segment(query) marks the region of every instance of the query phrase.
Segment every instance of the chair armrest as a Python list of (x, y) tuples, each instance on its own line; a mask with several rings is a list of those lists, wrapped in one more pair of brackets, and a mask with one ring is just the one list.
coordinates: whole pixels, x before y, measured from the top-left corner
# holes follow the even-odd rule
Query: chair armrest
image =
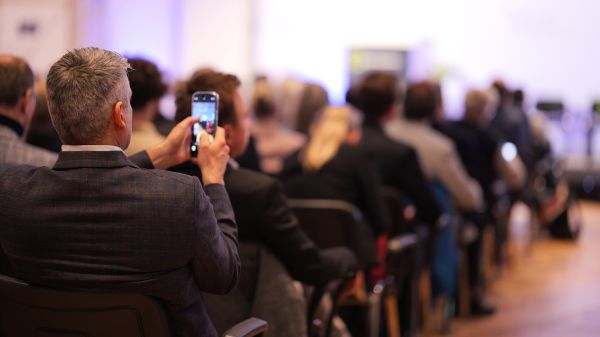
[(249, 318), (235, 325), (224, 333), (223, 337), (247, 337), (260, 336), (267, 332), (268, 327), (268, 323), (263, 320), (255, 318)]
[(403, 235), (396, 236), (388, 240), (388, 252), (393, 253), (397, 253), (403, 251), (416, 245), (418, 241), (418, 238), (416, 234), (405, 234)]

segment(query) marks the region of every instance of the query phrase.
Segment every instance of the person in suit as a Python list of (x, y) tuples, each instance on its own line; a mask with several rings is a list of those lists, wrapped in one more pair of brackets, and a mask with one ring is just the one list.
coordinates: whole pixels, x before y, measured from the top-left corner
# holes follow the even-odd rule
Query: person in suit
[[(293, 278), (306, 284), (317, 285), (344, 276), (350, 271), (356, 269), (356, 261), (354, 255), (347, 248), (337, 248), (325, 250), (319, 250), (303, 231), (289, 206), (278, 181), (264, 174), (238, 167), (236, 162), (231, 160), (224, 177), (227, 191), (231, 199), (239, 229), (239, 241), (244, 244), (253, 243), (264, 246), (282, 263)], [(212, 71), (197, 73), (190, 78), (185, 86), (176, 94), (176, 119), (181, 120), (191, 115), (191, 94), (196, 91), (216, 91), (219, 95), (219, 125), (225, 129), (227, 143), (234, 157), (244, 152), (248, 141), (250, 123), (247, 109), (239, 92), (240, 82), (236, 76)], [(272, 318), (264, 317), (269, 323), (271, 328), (279, 330), (278, 335), (286, 336), (291, 335), (285, 333), (305, 333), (306, 308), (296, 311), (296, 315), (279, 321), (277, 315), (293, 303), (286, 303), (282, 297), (270, 302), (279, 304), (271, 308)], [(249, 277), (241, 279), (238, 288), (245, 292), (247, 300), (254, 300), (253, 280)], [(188, 162), (173, 168), (172, 170), (200, 177), (202, 174), (198, 167)], [(227, 310), (210, 312), (215, 320), (227, 321), (238, 308), (232, 307)], [(256, 275), (257, 271), (252, 272), (243, 275)], [(243, 265), (247, 261), (242, 254)], [(301, 330), (291, 331), (296, 327)]]
[(0, 55), (0, 163), (28, 164), (51, 167), (56, 162), (57, 155), (50, 151), (28, 144), (23, 140), (26, 138), (36, 104), (36, 97), (34, 89), (34, 75), (26, 61), (18, 57), (9, 55)]
[(415, 149), (427, 179), (441, 183), (451, 195), (455, 206), (463, 211), (475, 211), (483, 208), (481, 188), (478, 183), (468, 175), (457, 153), (452, 140), (430, 127), (437, 109), (435, 88), (427, 82), (421, 82), (408, 87), (404, 104), (404, 118), (396, 118), (386, 125), (386, 133), (393, 139), (410, 145)]
[(310, 139), (306, 146), (286, 159), (281, 178), (284, 182), (285, 193), (290, 197), (295, 198), (337, 199), (346, 201), (353, 204), (362, 211), (369, 225), (365, 230), (361, 258), (364, 266), (374, 266), (377, 262), (375, 255), (375, 240), (379, 235), (387, 233), (388, 227), (384, 212), (375, 166), (366, 157), (357, 145), (361, 136), (361, 121), (358, 111), (349, 106), (329, 106), (323, 110), (311, 128)]
[(129, 160), (122, 151), (128, 145), (131, 133), (131, 92), (127, 78), (128, 64), (125, 58), (115, 53), (97, 48), (83, 48), (68, 52), (52, 65), (47, 78), (48, 102), (53, 122), (64, 145), (53, 168), (43, 167), (4, 165), (0, 169), (0, 243), (11, 264), (14, 276), (34, 285), (72, 290), (134, 292), (154, 297), (163, 303), (173, 336), (217, 336), (199, 292), (227, 293), (236, 285), (240, 270), (236, 225), (231, 205), (223, 185), (223, 175), (229, 155), (222, 128), (218, 130), (214, 142), (202, 136), (197, 162), (203, 169), (203, 186), (197, 178), (159, 170), (147, 170), (139, 168), (165, 168), (189, 159), (190, 128), (197, 119), (189, 118), (177, 125), (164, 142), (141, 153)]
[[(438, 200), (422, 169), (421, 164), (414, 149), (406, 144), (392, 139), (384, 131), (384, 127), (388, 124), (398, 115), (399, 110), (400, 90), (398, 80), (392, 73), (375, 71), (367, 74), (359, 84), (348, 91), (347, 99), (361, 110), (365, 117), (363, 124), (363, 133), (360, 144), (363, 150), (377, 166), (381, 181), (385, 185), (397, 188), (409, 198), (415, 205), (417, 219), (429, 226), (431, 234), (424, 238), (427, 243), (427, 251), (431, 250), (431, 281), (433, 286), (433, 296), (439, 301), (453, 296), (455, 285), (453, 281), (457, 255), (453, 245), (446, 208), (442, 208), (445, 200)], [(410, 326), (410, 321), (408, 310), (401, 310), (401, 326), (405, 332), (415, 328)], [(402, 297), (410, 300), (410, 296), (404, 292)]]
[[(482, 189), (486, 207), (480, 214), (468, 214), (470, 221), (477, 226), (481, 234), (485, 226), (494, 222), (492, 209), (498, 200), (493, 186), (499, 180), (503, 181), (511, 192), (520, 189), (525, 181), (525, 167), (517, 156), (509, 162), (502, 156), (500, 147), (497, 140), (486, 130), (489, 124), (491, 116), (490, 109), (490, 100), (485, 92), (477, 90), (471, 90), (465, 95), (464, 113), (462, 119), (458, 121), (438, 121), (433, 124), (434, 128), (452, 140), (468, 174), (479, 183)], [(470, 306), (470, 314), (478, 316), (494, 314), (494, 307), (484, 302), (484, 293), (481, 269), (482, 247), (482, 236), (478, 235), (475, 240), (467, 245), (467, 259), (469, 268)], [(497, 224), (495, 228), (497, 232), (496, 240), (501, 240), (505, 237), (502, 224)]]
[(164, 136), (159, 133), (153, 121), (159, 113), (159, 105), (161, 97), (165, 94), (167, 87), (163, 82), (161, 74), (157, 66), (153, 63), (147, 60), (140, 58), (129, 58), (128, 61), (132, 68), (128, 75), (132, 93), (131, 103), (133, 111), (133, 120), (131, 140), (129, 146), (124, 152), (129, 155), (139, 152), (164, 141)]
[(383, 72), (372, 72), (365, 77), (358, 86), (350, 89), (347, 96), (348, 102), (358, 108), (365, 116), (362, 127), (362, 135), (359, 145), (365, 153), (376, 165), (382, 184), (397, 188), (414, 202), (417, 212), (416, 216), (426, 224), (430, 226), (441, 224), (443, 213), (424, 175), (415, 151), (409, 146), (388, 137), (382, 128), (398, 114), (399, 104), (399, 87), (397, 79), (394, 75)]

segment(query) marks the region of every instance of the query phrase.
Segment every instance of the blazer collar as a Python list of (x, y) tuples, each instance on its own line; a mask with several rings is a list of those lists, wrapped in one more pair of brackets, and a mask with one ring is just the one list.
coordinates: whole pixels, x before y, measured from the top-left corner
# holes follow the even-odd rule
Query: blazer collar
[(375, 131), (375, 132), (383, 134), (384, 132), (383, 128), (379, 122), (375, 120), (371, 119), (365, 119), (363, 122), (363, 129)]
[(77, 168), (113, 168), (129, 166), (130, 167), (139, 168), (129, 160), (123, 152), (119, 151), (64, 151), (59, 153), (58, 158), (53, 168), (56, 170), (61, 170)]

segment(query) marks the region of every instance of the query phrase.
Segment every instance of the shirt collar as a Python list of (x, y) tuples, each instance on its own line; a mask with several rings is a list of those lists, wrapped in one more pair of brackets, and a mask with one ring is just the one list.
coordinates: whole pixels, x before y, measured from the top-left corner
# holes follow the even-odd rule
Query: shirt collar
[(20, 138), (23, 134), (24, 130), (22, 126), (17, 122), (5, 116), (0, 115), (0, 125), (3, 125), (13, 130)]
[(119, 151), (123, 152), (123, 150), (119, 147), (111, 145), (62, 145), (62, 151), (68, 152), (83, 151), (100, 151), (104, 152), (109, 151)]
[(229, 166), (233, 169), (236, 170), (240, 168), (240, 164), (235, 160), (236, 159), (230, 158), (228, 162)]

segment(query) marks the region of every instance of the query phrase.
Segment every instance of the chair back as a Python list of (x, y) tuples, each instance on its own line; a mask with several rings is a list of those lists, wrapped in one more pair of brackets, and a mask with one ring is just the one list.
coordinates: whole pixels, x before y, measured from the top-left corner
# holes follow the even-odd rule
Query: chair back
[(401, 234), (405, 234), (414, 231), (413, 225), (406, 218), (404, 212), (406, 208), (406, 200), (401, 191), (394, 187), (388, 186), (381, 186), (380, 191), (384, 205), (384, 209), (388, 214), (391, 226), (389, 236), (395, 236)]
[(170, 336), (167, 322), (160, 306), (156, 301), (147, 296), (136, 294), (78, 292), (54, 290), (36, 287), (6, 276), (0, 276), (0, 336), (11, 337), (97, 337), (105, 336), (118, 337), (166, 337)]
[(348, 248), (354, 252), (358, 258), (365, 255), (363, 248), (360, 244), (366, 226), (361, 212), (353, 205), (347, 202), (339, 200), (317, 199), (290, 199), (289, 204), (299, 221), (301, 227), (320, 249), (324, 249), (343, 246)]

